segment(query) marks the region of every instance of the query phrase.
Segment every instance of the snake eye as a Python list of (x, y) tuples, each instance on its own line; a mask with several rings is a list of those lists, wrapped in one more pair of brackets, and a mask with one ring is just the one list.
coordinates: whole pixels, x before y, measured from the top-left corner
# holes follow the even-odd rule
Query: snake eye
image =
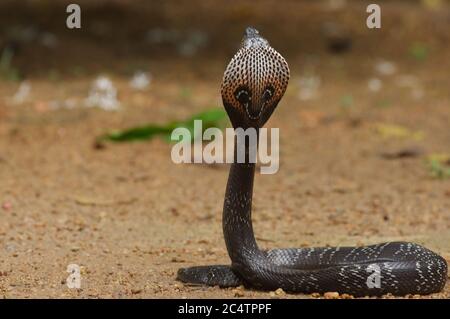
[(238, 100), (240, 104), (244, 105), (248, 103), (251, 99), (249, 92), (245, 89), (243, 88), (241, 88), (237, 90), (235, 96), (237, 100)]
[(264, 91), (263, 96), (263, 98), (266, 103), (268, 101), (273, 97), (274, 93), (274, 88), (272, 86), (268, 86)]

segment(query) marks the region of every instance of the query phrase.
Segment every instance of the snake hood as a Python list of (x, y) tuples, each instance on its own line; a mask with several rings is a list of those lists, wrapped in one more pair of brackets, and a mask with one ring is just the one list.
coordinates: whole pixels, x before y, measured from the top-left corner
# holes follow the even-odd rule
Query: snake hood
[(259, 128), (265, 124), (273, 112), (286, 91), (289, 79), (289, 68), (287, 62), (276, 50), (272, 48), (267, 40), (260, 36), (259, 32), (255, 28), (248, 27), (245, 32), (240, 48), (228, 65), (224, 74), (221, 90), (223, 103), (232, 123), (235, 128), (239, 127), (246, 128), (250, 127)]

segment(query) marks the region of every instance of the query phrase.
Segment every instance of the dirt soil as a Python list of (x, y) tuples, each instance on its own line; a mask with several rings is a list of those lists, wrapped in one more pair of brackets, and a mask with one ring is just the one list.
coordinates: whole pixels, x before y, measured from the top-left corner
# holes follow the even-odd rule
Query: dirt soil
[[(292, 77), (286, 95), (266, 126), (280, 128), (280, 171), (273, 175), (256, 175), (253, 220), (257, 237), (262, 248), (349, 245), (362, 245), (397, 240), (417, 242), (441, 254), (450, 262), (450, 179), (432, 177), (426, 158), (434, 154), (450, 154), (450, 58), (450, 7), (447, 1), (437, 11), (409, 1), (383, 1), (383, 25), (380, 31), (365, 29), (365, 6), (363, 1), (349, 1), (345, 8), (332, 9), (324, 2), (264, 1), (255, 9), (249, 1), (214, 7), (212, 3), (192, 1), (180, 7), (165, 2), (115, 1), (113, 6), (91, 5), (83, 0), (83, 29), (75, 31), (64, 29), (65, 7), (56, 5), (40, 10), (34, 8), (35, 2), (16, 10), (14, 2), (0, 6), (0, 30), (26, 23), (19, 18), (27, 15), (27, 22), (54, 34), (58, 40), (57, 46), (43, 46), (35, 42), (14, 43), (18, 48), (13, 63), (31, 86), (30, 94), (20, 103), (13, 99), (21, 82), (0, 78), (0, 298), (232, 298), (236, 296), (251, 298), (313, 298), (302, 294), (275, 294), (245, 289), (241, 290), (186, 286), (175, 280), (177, 268), (191, 265), (228, 264), (229, 260), (222, 236), (221, 215), (228, 170), (227, 165), (175, 164), (170, 159), (171, 145), (160, 139), (137, 143), (107, 144), (102, 148), (95, 147), (95, 138), (107, 131), (153, 122), (158, 123), (187, 118), (193, 113), (221, 105), (219, 89), (224, 68), (236, 49), (245, 25), (255, 25), (286, 58), (290, 65)], [(156, 44), (143, 41), (147, 31), (156, 27), (180, 30), (203, 30), (207, 42), (195, 52), (178, 52), (171, 41)], [(117, 89), (121, 110), (111, 112), (83, 106), (92, 83), (99, 74), (108, 75)], [(323, 33), (327, 22), (338, 24), (342, 37), (352, 45), (339, 53), (328, 48), (334, 37)], [(132, 89), (129, 84), (130, 75), (137, 69), (151, 72), (152, 82), (143, 92)], [(81, 289), (69, 289), (66, 284), (68, 264), (81, 265)], [(450, 298), (450, 285), (448, 281), (443, 292), (422, 298)], [(7, 45), (11, 39), (3, 31), (2, 40)], [(72, 107), (63, 107), (68, 98)]]

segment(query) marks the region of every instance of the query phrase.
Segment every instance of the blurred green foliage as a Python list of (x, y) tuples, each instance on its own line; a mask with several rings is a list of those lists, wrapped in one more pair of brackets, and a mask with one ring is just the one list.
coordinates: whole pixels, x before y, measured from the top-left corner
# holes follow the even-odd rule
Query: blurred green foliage
[(1, 52), (0, 59), (0, 78), (10, 81), (17, 81), (21, 80), (20, 73), (17, 68), (16, 68), (12, 65), (12, 61), (14, 54), (11, 48), (6, 48)]
[(195, 120), (202, 120), (202, 129), (203, 131), (211, 127), (223, 128), (225, 126), (227, 117), (224, 109), (214, 108), (194, 115), (189, 119), (182, 121), (175, 121), (162, 125), (151, 123), (146, 125), (134, 127), (123, 130), (110, 132), (99, 137), (96, 141), (100, 143), (104, 141), (123, 142), (149, 140), (157, 136), (163, 137), (166, 141), (170, 141), (170, 137), (173, 130), (177, 128), (187, 128), (191, 134), (191, 142), (199, 136), (195, 136), (194, 123)]
[(430, 171), (432, 177), (439, 179), (445, 179), (450, 178), (450, 155), (446, 154), (432, 154), (426, 158), (426, 163)]
[(429, 51), (428, 47), (424, 44), (420, 43), (414, 43), (411, 47), (409, 51), (411, 56), (417, 60), (419, 61), (423, 61), (424, 60), (428, 57)]

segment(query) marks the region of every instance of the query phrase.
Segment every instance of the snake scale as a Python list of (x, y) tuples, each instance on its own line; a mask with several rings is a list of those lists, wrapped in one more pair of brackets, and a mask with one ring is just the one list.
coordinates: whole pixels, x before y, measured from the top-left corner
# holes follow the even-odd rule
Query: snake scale
[[(257, 289), (270, 290), (281, 288), (287, 292), (320, 293), (331, 291), (359, 296), (369, 295), (377, 296), (389, 293), (396, 295), (417, 294), (427, 294), (442, 291), (447, 278), (447, 264), (444, 258), (418, 244), (406, 242), (393, 242), (361, 247), (335, 247), (274, 249), (266, 251), (259, 249), (253, 231), (251, 213), (255, 164), (248, 161), (241, 163), (234, 162), (231, 166), (225, 196), (223, 212), (223, 231), (227, 249), (231, 260), (231, 266), (223, 265), (199, 266), (179, 269), (177, 279), (185, 283), (225, 287), (243, 285)], [(226, 68), (221, 89), (223, 103), (234, 128), (251, 128), (260, 129), (267, 121), (283, 96), (289, 82), (289, 67), (284, 58), (253, 28), (248, 27), (245, 32), (240, 48)]]

